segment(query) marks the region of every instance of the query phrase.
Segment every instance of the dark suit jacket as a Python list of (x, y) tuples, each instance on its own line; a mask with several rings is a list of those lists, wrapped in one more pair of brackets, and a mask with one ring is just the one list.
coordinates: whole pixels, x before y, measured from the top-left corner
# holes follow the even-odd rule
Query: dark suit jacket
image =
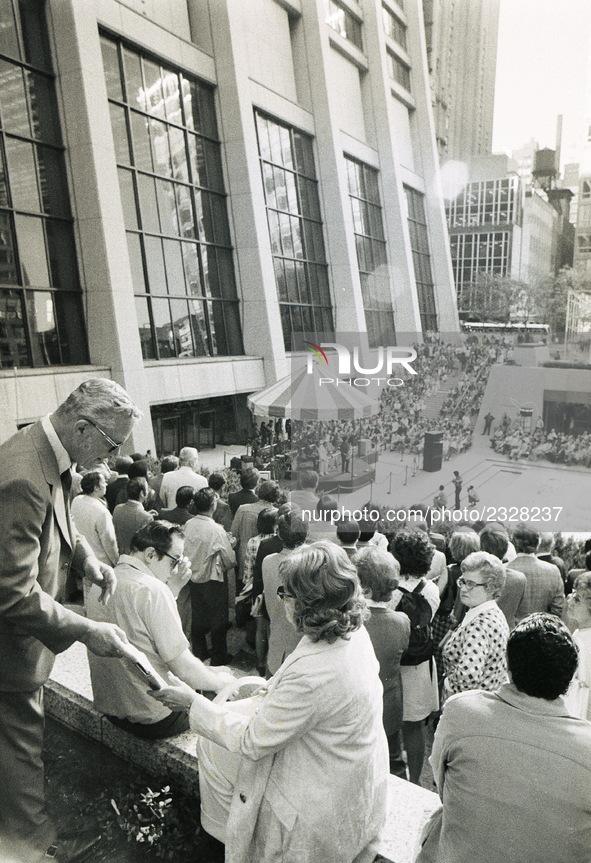
[(229, 494), (228, 501), (233, 517), (236, 513), (238, 507), (244, 504), (256, 503), (259, 499), (257, 495), (252, 491), (243, 489), (239, 491)]
[(0, 631), (0, 691), (33, 691), (48, 679), (56, 654), (65, 650), (87, 630), (86, 619), (64, 608), (55, 598), (62, 596), (70, 562), (81, 568), (86, 557), (92, 555), (89, 545), (77, 532), (69, 516), (69, 505), (65, 501), (56, 458), (41, 424), (37, 422), (14, 435), (0, 447)]

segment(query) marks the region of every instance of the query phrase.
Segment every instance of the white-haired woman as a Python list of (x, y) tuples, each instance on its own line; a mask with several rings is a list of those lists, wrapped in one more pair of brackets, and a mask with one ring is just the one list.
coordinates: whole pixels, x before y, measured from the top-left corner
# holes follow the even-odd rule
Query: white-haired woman
[(479, 551), (468, 555), (461, 564), (462, 574), (457, 582), (462, 602), (468, 609), (460, 625), (452, 632), (443, 646), (442, 653), (445, 673), (443, 700), (453, 694), (467, 690), (480, 689), (495, 691), (508, 680), (506, 662), (506, 646), (509, 633), (508, 624), (496, 601), (502, 592), (506, 577), (504, 568), (499, 559), (485, 552)]
[(385, 819), (388, 772), (388, 749), (382, 722), (382, 686), (379, 679), (379, 666), (368, 634), (363, 625), (367, 612), (356, 572), (344, 551), (330, 542), (321, 541), (295, 549), (280, 566), (283, 580), (276, 593), (284, 600), (286, 614), (303, 638), (271, 679), (254, 715), (240, 711), (244, 702), (216, 706), (183, 684), (171, 686), (153, 694), (159, 701), (188, 709), (191, 728), (197, 732), (203, 829), (226, 845), (226, 863), (270, 863), (281, 859), (282, 863), (371, 863), (376, 855), (374, 842)]

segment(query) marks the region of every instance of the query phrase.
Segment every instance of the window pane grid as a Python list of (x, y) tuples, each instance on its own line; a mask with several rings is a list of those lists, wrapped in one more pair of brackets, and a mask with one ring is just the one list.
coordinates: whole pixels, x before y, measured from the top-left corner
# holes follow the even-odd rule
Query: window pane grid
[(141, 314), (138, 318), (144, 359), (242, 354), (243, 350), (221, 157), (211, 88), (104, 34), (101, 41), (120, 177), (120, 189), (128, 234), (133, 281)]
[(450, 246), (453, 272), (457, 291), (459, 311), (470, 311), (473, 304), (480, 307), (480, 300), (476, 295), (478, 276), (483, 273), (502, 276), (508, 276), (510, 269), (511, 247), (511, 234), (507, 231), (501, 232), (486, 232), (474, 234), (459, 234), (450, 236)]
[(407, 186), (403, 186), (407, 199), (408, 217), (408, 223), (420, 316), (422, 329), (430, 331), (438, 331), (437, 311), (431, 267), (427, 225), (425, 216), (423, 195)]
[(407, 46), (406, 39), (406, 27), (390, 10), (383, 6), (382, 8), (384, 29), (387, 35), (403, 48), (406, 50)]
[(388, 49), (387, 53), (388, 71), (390, 78), (398, 83), (410, 92), (411, 88), (410, 75), (410, 68), (397, 57)]
[(362, 27), (360, 22), (353, 16), (349, 10), (342, 6), (335, 0), (328, 0), (327, 5), (327, 13), (326, 22), (333, 30), (356, 46), (359, 50), (363, 50), (362, 35)]
[(88, 356), (76, 255), (61, 133), (59, 128), (54, 75), (51, 66), (43, 4), (26, 4), (27, 26), (23, 28), (20, 17), (23, 4), (4, 0), (0, 38), (0, 143), (0, 279), (0, 365), (22, 367), (88, 363)]
[(394, 312), (392, 302), (379, 194), (378, 172), (369, 166), (345, 156), (359, 272), (368, 338), (371, 348), (395, 343)]
[(520, 179), (516, 177), (490, 181), (486, 181), (469, 183), (455, 199), (447, 202), (446, 207), (447, 219), (449, 228), (478, 226), (483, 225), (504, 225), (519, 222), (521, 217)]
[(323, 232), (313, 158), (312, 139), (289, 127), (284, 126), (257, 111), (255, 115), (271, 249), (273, 255), (276, 283), (286, 350), (291, 350), (291, 332), (314, 331), (328, 332), (334, 330), (328, 279)]

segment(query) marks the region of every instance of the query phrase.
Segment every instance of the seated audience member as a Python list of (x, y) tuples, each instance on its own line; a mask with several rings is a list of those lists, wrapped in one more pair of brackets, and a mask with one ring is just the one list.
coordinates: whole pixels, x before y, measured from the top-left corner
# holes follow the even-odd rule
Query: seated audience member
[(176, 493), (175, 499), (176, 507), (170, 510), (164, 509), (160, 510), (159, 516), (163, 520), (176, 524), (183, 525), (195, 515), (190, 510), (193, 501), (194, 489), (190, 486), (181, 486)]
[[(288, 497), (288, 501), (302, 511), (304, 510), (312, 512), (316, 510), (318, 499), (316, 492), (319, 480), (319, 476), (317, 472), (313, 470), (301, 470), (298, 476), (298, 489), (291, 491)], [(303, 520), (310, 520), (308, 517)]]
[[(499, 607), (505, 616), (510, 630), (514, 627), (517, 621), (516, 613), (525, 592), (526, 579), (523, 573), (511, 568), (510, 564), (504, 564), (506, 577), (505, 585), (501, 594), (496, 600)], [(505, 557), (508, 545), (508, 537), (501, 532), (484, 527), (480, 534), (480, 540), (481, 550), (493, 555), (502, 561)]]
[(386, 817), (388, 773), (386, 740), (382, 724), (382, 693), (378, 663), (363, 623), (366, 611), (355, 570), (342, 550), (332, 543), (320, 542), (297, 550), (282, 563), (280, 594), (288, 616), (299, 635), (299, 645), (256, 700), (217, 706), (183, 686), (170, 686), (154, 697), (189, 709), (191, 726), (197, 733), (202, 828), (226, 844), (226, 859), (270, 863), (313, 863), (363, 863), (374, 860), (376, 840)]
[(446, 863), (463, 860), (472, 863), (589, 863), (591, 842), (591, 724), (568, 715), (563, 698), (577, 667), (577, 649), (567, 628), (556, 616), (538, 612), (522, 620), (508, 636), (507, 657), (510, 681), (495, 692), (472, 691), (459, 693), (448, 700), (437, 728), (430, 760), (442, 805), (431, 817), (423, 832), (422, 846), (415, 863)]
[[(175, 594), (190, 575), (189, 561), (183, 555), (183, 534), (180, 526), (161, 521), (154, 521), (141, 528), (131, 539), (130, 552), (122, 555), (116, 567), (117, 589), (107, 606), (98, 602), (98, 591), (92, 591), (88, 609), (89, 619), (119, 624), (132, 644), (144, 653), (158, 674), (167, 681), (169, 670), (194, 689), (219, 692), (233, 676), (223, 671), (214, 672), (192, 654), (182, 628), (175, 602)], [(95, 707), (114, 724), (143, 738), (152, 739), (173, 736), (189, 729), (188, 717), (185, 711), (171, 711), (147, 695), (148, 684), (133, 668), (123, 662), (102, 658), (88, 653)]]
[(406, 766), (402, 756), (402, 744), (401, 740), (403, 705), (400, 660), (409, 643), (410, 631), (410, 621), (406, 614), (394, 611), (388, 607), (393, 591), (398, 585), (399, 566), (391, 554), (370, 546), (362, 549), (351, 559), (356, 568), (371, 616), (365, 623), (380, 666), (380, 679), (383, 685), (383, 722), (388, 742), (391, 773), (406, 780)]
[(226, 481), (224, 475), (220, 473), (214, 472), (208, 478), (208, 486), (216, 493), (216, 507), (213, 515), (213, 519), (216, 523), (221, 525), (228, 532), (230, 531), (233, 517), (229, 504), (224, 500), (220, 496)]
[(304, 522), (294, 512), (280, 517), (277, 523), (277, 531), (283, 545), (282, 551), (265, 557), (262, 564), (262, 572), (266, 610), (269, 616), (270, 626), (268, 646), (267, 665), (271, 674), (275, 674), (287, 656), (295, 649), (301, 637), (301, 633), (296, 632), (285, 614), (285, 606), (277, 594), (277, 589), (283, 582), (280, 569), (285, 560), (289, 558), (296, 549), (305, 543), (308, 535), (308, 524)]
[(506, 619), (495, 600), (502, 593), (506, 576), (504, 567), (499, 559), (483, 551), (477, 551), (467, 556), (461, 564), (462, 575), (457, 580), (461, 600), (467, 611), (458, 627), (450, 633), (443, 646), (442, 653), (445, 675), (443, 690), (444, 702), (450, 695), (469, 689), (497, 690), (507, 679), (505, 652), (509, 630)]
[(549, 612), (560, 617), (563, 611), (565, 598), (564, 585), (558, 568), (554, 565), (538, 559), (536, 554), (541, 534), (524, 524), (518, 524), (513, 534), (513, 541), (517, 554), (511, 562), (511, 568), (523, 573), (527, 579), (523, 598), (516, 612), (516, 619), (520, 620), (531, 613), (538, 612)]
[(259, 500), (254, 491), (259, 482), (259, 472), (254, 468), (248, 468), (240, 473), (240, 478), (241, 490), (228, 495), (228, 502), (233, 518), (240, 505), (254, 503)]
[(82, 493), (74, 498), (71, 505), (71, 513), (78, 530), (85, 537), (98, 560), (110, 566), (114, 566), (118, 559), (119, 553), (111, 514), (106, 504), (104, 497), (107, 486), (105, 474), (101, 471), (91, 471), (83, 476), (81, 482)]
[(338, 543), (346, 552), (350, 560), (357, 552), (357, 544), (360, 534), (360, 530), (357, 521), (351, 519), (349, 520), (340, 520), (337, 524), (337, 529), (336, 534)]
[(165, 474), (173, 471), (177, 469), (179, 465), (179, 461), (177, 457), (173, 455), (169, 455), (163, 457), (160, 463), (160, 472), (150, 476), (148, 480), (150, 487), (154, 492), (154, 509), (160, 511), (165, 505), (160, 496), (160, 490), (162, 483)]
[[(212, 518), (216, 503), (215, 491), (205, 486), (194, 494), (194, 504), (197, 515), (185, 524), (185, 550), (191, 564), (191, 580), (188, 585), (190, 594), (192, 619), (191, 630), (192, 650), (201, 660), (211, 656), (211, 665), (224, 665), (228, 659), (226, 635), (228, 626), (228, 585), (227, 574), (237, 563), (228, 535), (221, 525), (215, 523)], [(207, 649), (206, 636), (209, 632), (211, 637), (211, 653)]]
[(120, 554), (129, 554), (132, 536), (145, 524), (153, 520), (153, 515), (144, 509), (144, 505), (148, 492), (148, 483), (144, 477), (134, 477), (127, 483), (127, 501), (116, 506), (113, 515), (113, 522), (118, 546)]

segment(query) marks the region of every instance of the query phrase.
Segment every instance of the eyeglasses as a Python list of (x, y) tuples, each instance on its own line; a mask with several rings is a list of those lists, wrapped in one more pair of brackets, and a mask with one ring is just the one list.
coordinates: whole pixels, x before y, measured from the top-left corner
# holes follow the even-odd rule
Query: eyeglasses
[(115, 441), (94, 422), (90, 418), (84, 417), (83, 419), (94, 427), (105, 439), (108, 443), (110, 447), (108, 453), (113, 452), (121, 447), (125, 441), (118, 443)]
[(461, 586), (465, 586), (467, 590), (471, 591), (473, 589), (478, 586), (486, 586), (486, 584), (481, 582), (475, 582), (471, 580), (467, 580), (462, 576), (457, 579), (457, 584)]
[(284, 586), (280, 585), (277, 589), (277, 594), (278, 598), (282, 600), (289, 599), (295, 599), (295, 597), (286, 591)]
[(171, 568), (173, 570), (177, 569), (182, 560), (182, 558), (180, 557), (176, 557), (166, 552), (162, 553), (167, 557), (173, 561)]

